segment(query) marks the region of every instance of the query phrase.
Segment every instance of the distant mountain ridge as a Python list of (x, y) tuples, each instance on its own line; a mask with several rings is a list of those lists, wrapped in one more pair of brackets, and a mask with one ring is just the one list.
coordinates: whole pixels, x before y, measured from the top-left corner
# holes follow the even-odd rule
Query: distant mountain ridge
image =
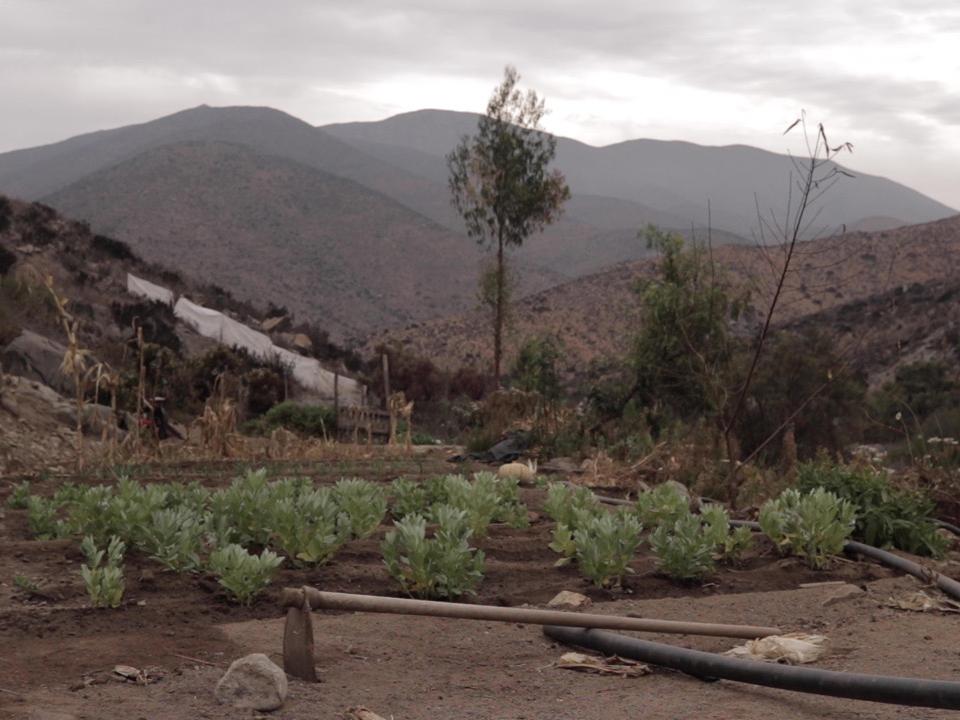
[[(670, 227), (707, 226), (707, 201), (711, 203), (713, 227), (747, 238), (756, 226), (756, 208), (784, 211), (792, 158), (745, 145), (705, 146), (687, 142), (639, 139), (598, 147), (560, 136), (557, 145), (556, 165), (566, 174), (574, 194), (635, 202), (669, 216), (671, 220), (655, 222)], [(471, 133), (478, 116), (470, 113), (424, 110), (399, 115), (377, 122), (322, 125), (324, 131), (376, 157), (399, 156), (399, 148), (441, 158), (465, 134)], [(898, 183), (879, 177), (856, 173), (856, 182), (839, 184), (832, 189), (823, 209), (822, 224), (831, 231), (876, 216), (894, 217), (906, 225), (949, 217), (957, 211)]]
[[(338, 338), (358, 337), (467, 310), (475, 303), (477, 267), (482, 251), (467, 237), (449, 199), (445, 154), (476, 125), (477, 115), (434, 110), (406, 113), (380, 122), (336, 124), (318, 128), (270, 107), (199, 107), (140, 124), (86, 134), (50, 145), (0, 154), (0, 193), (50, 203), (63, 213), (88, 220), (95, 231), (118, 235), (147, 257), (158, 257), (232, 287), (238, 296), (254, 299), (269, 287), (275, 300), (322, 321)], [(709, 200), (714, 245), (750, 243), (756, 196), (761, 206), (776, 209), (786, 195), (790, 158), (746, 147), (709, 148), (688, 143), (638, 140), (600, 148), (558, 137), (557, 165), (566, 173), (574, 193), (561, 219), (513, 255), (521, 282), (517, 295), (528, 295), (648, 255), (637, 231), (649, 223), (705, 239)], [(939, 219), (953, 210), (887, 179), (864, 176), (834, 187), (822, 215), (824, 225), (877, 227)]]

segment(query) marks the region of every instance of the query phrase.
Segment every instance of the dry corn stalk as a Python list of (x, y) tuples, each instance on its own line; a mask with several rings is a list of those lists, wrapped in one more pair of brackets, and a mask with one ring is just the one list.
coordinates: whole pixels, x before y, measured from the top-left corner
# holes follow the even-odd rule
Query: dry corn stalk
[(62, 326), (67, 337), (67, 347), (61, 363), (60, 370), (62, 374), (72, 376), (74, 382), (76, 415), (76, 461), (78, 471), (83, 469), (83, 422), (84, 386), (84, 376), (89, 351), (80, 347), (78, 338), (79, 322), (67, 309), (69, 299), (58, 294), (55, 288), (52, 274), (46, 276), (45, 285), (51, 296)]

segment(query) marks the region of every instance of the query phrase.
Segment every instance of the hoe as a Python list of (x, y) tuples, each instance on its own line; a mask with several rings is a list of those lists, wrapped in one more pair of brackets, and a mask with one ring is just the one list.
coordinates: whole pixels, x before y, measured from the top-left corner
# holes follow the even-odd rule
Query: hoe
[(586, 628), (597, 628), (648, 632), (715, 636), (750, 639), (780, 634), (779, 628), (676, 621), (579, 613), (562, 611), (461, 604), (446, 602), (371, 596), (321, 591), (311, 587), (285, 588), (281, 596), (281, 605), (287, 609), (283, 646), (284, 671), (300, 679), (313, 682), (317, 680), (314, 662), (314, 640), (311, 611), (317, 609), (396, 614)]

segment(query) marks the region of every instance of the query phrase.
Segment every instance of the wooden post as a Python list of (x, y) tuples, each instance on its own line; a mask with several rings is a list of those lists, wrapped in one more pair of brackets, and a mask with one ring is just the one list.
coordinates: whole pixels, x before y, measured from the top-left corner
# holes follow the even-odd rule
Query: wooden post
[(387, 354), (383, 353), (382, 358), (382, 362), (384, 386), (384, 409), (389, 409), (390, 386), (389, 371), (389, 359)]
[[(335, 423), (339, 424), (339, 374), (334, 371), (334, 409)], [(334, 433), (335, 437), (339, 435), (339, 429), (337, 428)]]

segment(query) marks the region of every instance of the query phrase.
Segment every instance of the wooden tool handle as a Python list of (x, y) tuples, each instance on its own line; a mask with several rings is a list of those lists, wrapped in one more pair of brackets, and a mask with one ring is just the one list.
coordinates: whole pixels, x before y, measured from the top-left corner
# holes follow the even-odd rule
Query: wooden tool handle
[(314, 588), (306, 587), (302, 589), (285, 589), (281, 597), (283, 607), (302, 606), (305, 596), (313, 609), (323, 609), (412, 615), (535, 624), (679, 634), (700, 635), (750, 639), (781, 634), (780, 628), (665, 620), (580, 613), (562, 611), (463, 604), (446, 602), (374, 596), (320, 591)]

